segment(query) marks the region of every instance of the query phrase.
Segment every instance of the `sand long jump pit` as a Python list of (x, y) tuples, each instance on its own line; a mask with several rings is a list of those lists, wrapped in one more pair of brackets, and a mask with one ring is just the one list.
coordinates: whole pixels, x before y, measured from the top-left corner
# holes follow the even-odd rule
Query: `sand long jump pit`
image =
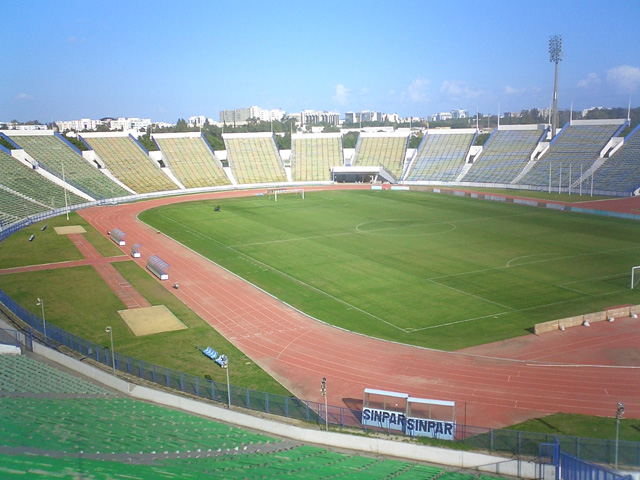
[(142, 336), (165, 332), (187, 329), (188, 327), (181, 322), (172, 312), (163, 305), (149, 307), (121, 310), (117, 312), (136, 336)]
[(86, 231), (83, 226), (76, 225), (74, 226), (68, 226), (54, 227), (55, 232), (59, 235), (64, 235), (80, 233), (86, 233)]

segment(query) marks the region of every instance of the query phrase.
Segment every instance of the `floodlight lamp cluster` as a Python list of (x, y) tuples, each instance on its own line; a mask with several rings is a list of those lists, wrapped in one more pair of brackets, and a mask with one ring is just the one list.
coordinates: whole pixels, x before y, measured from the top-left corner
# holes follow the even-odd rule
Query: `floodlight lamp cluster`
[(549, 46), (550, 62), (559, 63), (562, 59), (563, 52), (562, 51), (562, 35), (551, 35), (549, 41)]

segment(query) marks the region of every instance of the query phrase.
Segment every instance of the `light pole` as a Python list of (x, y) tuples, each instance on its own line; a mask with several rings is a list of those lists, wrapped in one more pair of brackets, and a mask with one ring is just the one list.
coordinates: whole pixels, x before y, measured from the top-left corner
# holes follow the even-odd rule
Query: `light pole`
[(624, 405), (622, 402), (618, 402), (617, 406), (616, 419), (616, 428), (615, 451), (615, 460), (614, 467), (617, 471), (618, 463), (618, 455), (619, 433), (619, 425), (620, 419), (624, 413)]
[(229, 361), (227, 356), (226, 359), (225, 363), (226, 373), (227, 384), (228, 398), (228, 407), (230, 410), (231, 404), (231, 393), (230, 389), (229, 370)]
[(116, 375), (115, 358), (112, 327), (108, 325), (104, 331), (110, 334), (111, 352), (111, 357), (113, 372), (114, 376)]
[(45, 317), (45, 313), (44, 300), (40, 298), (37, 298), (37, 305), (42, 307), (42, 312), (43, 331), (45, 339), (45, 344), (47, 340), (46, 320)]
[(558, 64), (562, 59), (563, 52), (562, 51), (562, 35), (552, 35), (549, 39), (549, 47), (550, 61), (555, 63), (554, 91), (553, 94), (552, 121), (552, 139), (555, 138), (558, 121), (557, 102)]
[(325, 408), (325, 423), (326, 431), (328, 431), (328, 412), (326, 388), (326, 377), (323, 377), (321, 383), (321, 393), (324, 398)]

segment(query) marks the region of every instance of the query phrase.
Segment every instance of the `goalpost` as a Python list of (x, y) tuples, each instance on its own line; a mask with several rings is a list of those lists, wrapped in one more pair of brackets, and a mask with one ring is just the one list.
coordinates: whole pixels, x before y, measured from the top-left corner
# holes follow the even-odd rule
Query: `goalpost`
[(273, 197), (276, 203), (278, 200), (278, 196), (285, 194), (294, 194), (304, 200), (305, 198), (305, 192), (304, 188), (271, 188), (267, 190), (267, 194), (269, 198)]
[(633, 268), (632, 266), (631, 283), (631, 289), (634, 289), (635, 287), (636, 282), (635, 281), (635, 274), (636, 270), (640, 269), (640, 266), (634, 266)]

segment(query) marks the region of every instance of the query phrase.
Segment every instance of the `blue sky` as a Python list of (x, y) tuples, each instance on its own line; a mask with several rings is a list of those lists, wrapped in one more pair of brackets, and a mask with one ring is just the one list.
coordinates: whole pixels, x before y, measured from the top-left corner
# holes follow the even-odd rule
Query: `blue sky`
[(42, 122), (111, 116), (129, 116), (171, 122), (194, 115), (205, 115), (218, 121), (219, 110), (252, 106), (298, 112), (303, 109), (348, 111), (371, 110), (417, 116), (458, 109), (494, 113), (534, 108), (550, 106), (553, 84), (553, 64), (549, 62), (548, 36), (562, 33), (564, 55), (559, 74), (559, 107), (580, 109), (594, 106), (623, 107), (640, 105), (640, 1), (593, 0), (536, 2), (521, 0), (484, 2), (470, 1), (222, 1), (63, 1), (5, 0), (3, 4), (2, 51), (3, 67), (0, 72), (0, 121), (37, 119)]

